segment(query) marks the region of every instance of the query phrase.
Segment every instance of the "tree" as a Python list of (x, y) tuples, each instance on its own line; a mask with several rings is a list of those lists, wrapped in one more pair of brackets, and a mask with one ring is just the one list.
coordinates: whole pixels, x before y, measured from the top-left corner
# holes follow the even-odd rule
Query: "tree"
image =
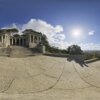
[(68, 47), (67, 50), (69, 54), (83, 54), (83, 52), (79, 46), (77, 45), (72, 45)]
[(41, 40), (43, 45), (48, 46), (49, 46), (49, 41), (48, 43), (47, 36), (43, 34), (42, 33), (42, 37)]

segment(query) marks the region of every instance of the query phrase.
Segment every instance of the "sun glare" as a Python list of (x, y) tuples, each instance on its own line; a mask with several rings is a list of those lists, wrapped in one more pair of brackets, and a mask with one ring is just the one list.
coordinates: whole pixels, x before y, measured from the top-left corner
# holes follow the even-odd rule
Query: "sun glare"
[(79, 37), (83, 34), (82, 33), (81, 29), (75, 29), (72, 31), (72, 35), (75, 37)]

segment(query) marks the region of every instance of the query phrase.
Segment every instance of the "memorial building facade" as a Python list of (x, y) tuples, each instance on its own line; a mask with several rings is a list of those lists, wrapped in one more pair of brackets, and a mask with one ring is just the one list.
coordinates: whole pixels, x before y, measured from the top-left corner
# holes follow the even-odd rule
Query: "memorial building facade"
[(18, 29), (1, 29), (0, 32), (0, 47), (5, 47), (17, 45), (20, 46), (26, 46), (30, 48), (34, 48), (39, 44), (41, 43), (41, 39), (42, 35), (40, 32), (32, 31), (34, 30), (28, 29), (26, 30), (21, 33), (16, 30)]

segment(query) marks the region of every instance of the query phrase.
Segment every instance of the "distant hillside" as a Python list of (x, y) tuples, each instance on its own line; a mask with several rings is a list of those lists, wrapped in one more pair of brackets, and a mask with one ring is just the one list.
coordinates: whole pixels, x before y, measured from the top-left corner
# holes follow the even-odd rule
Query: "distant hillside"
[(85, 50), (84, 53), (91, 53), (89, 54), (95, 53), (100, 54), (100, 50)]

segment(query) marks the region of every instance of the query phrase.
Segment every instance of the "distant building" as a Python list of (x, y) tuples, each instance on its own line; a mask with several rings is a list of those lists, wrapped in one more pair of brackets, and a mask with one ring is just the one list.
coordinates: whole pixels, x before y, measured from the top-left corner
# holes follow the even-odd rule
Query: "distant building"
[(30, 48), (33, 48), (36, 47), (40, 42), (41, 44), (41, 40), (42, 34), (38, 32), (34, 31), (30, 29), (28, 29), (22, 32), (24, 33), (20, 35), (19, 36), (20, 32), (19, 35), (17, 30), (18, 29), (1, 29), (0, 32), (0, 46), (2, 47), (6, 47), (15, 45), (26, 46)]

